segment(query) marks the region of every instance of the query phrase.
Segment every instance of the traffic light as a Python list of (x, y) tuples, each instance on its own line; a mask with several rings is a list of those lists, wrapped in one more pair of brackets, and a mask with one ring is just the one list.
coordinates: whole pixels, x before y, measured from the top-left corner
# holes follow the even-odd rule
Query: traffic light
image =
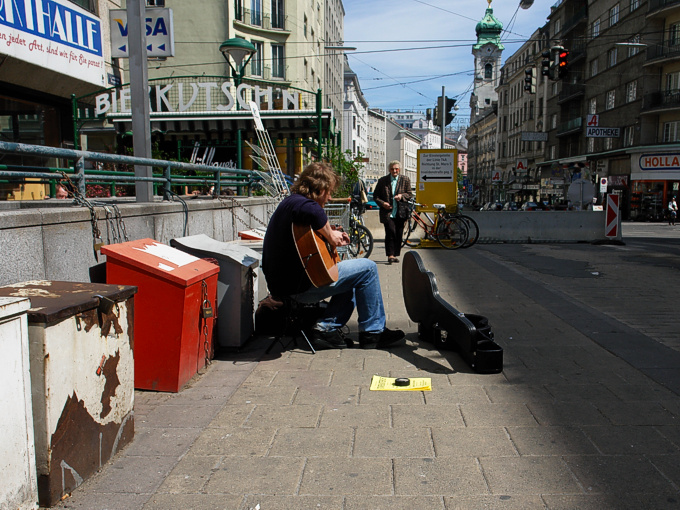
[(541, 74), (551, 79), (551, 62), (552, 64), (551, 58), (551, 54), (550, 50), (546, 50), (542, 52), (543, 61), (542, 59), (542, 67)]
[(525, 69), (524, 90), (532, 94), (536, 93), (536, 67), (533, 67)]
[(456, 101), (457, 100), (445, 97), (445, 107), (444, 111), (445, 111), (444, 125), (450, 124), (453, 120), (456, 114), (450, 111), (455, 107)]
[(558, 55), (557, 72), (558, 70), (558, 78), (562, 79), (566, 77), (568, 71), (568, 67), (569, 51), (563, 48), (562, 48)]
[(428, 121), (432, 120), (432, 110), (433, 109), (429, 108), (427, 109), (426, 110), (426, 120)]
[(433, 119), (432, 119), (435, 125), (440, 127), (442, 119), (441, 118), (441, 112), (442, 110), (438, 107), (440, 106), (435, 106), (433, 115)]

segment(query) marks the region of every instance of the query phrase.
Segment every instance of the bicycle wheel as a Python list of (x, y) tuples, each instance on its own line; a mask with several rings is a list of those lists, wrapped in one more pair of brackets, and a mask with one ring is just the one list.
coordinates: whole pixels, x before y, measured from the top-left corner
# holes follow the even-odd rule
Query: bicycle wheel
[(406, 246), (413, 247), (417, 246), (420, 242), (420, 240), (415, 234), (416, 230), (418, 229), (418, 225), (411, 215), (405, 225), (404, 230), (402, 245), (402, 247)]
[(441, 246), (447, 249), (457, 249), (462, 247), (467, 242), (468, 234), (467, 228), (464, 222), (457, 217), (449, 216), (445, 216), (439, 220), (436, 231), (436, 237)]
[(361, 257), (366, 258), (370, 257), (373, 249), (373, 236), (369, 229), (362, 225), (357, 224), (350, 230), (350, 243), (348, 247), (353, 258)]
[(477, 241), (479, 237), (479, 228), (477, 222), (470, 216), (461, 214), (459, 216), (465, 223), (468, 230), (468, 239), (462, 248), (468, 248), (474, 245)]

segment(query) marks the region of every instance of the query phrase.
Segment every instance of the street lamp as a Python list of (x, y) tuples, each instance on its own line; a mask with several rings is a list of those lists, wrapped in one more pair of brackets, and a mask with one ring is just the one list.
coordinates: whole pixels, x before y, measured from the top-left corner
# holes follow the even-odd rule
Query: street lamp
[[(232, 71), (232, 75), (235, 83), (235, 92), (236, 109), (240, 110), (239, 96), (238, 91), (244, 76), (246, 67), (257, 50), (254, 45), (242, 38), (237, 37), (226, 40), (222, 43), (219, 48)], [(242, 133), (240, 127), (237, 131), (237, 164), (238, 168), (242, 168)], [(230, 56), (234, 60), (235, 66), (231, 64)]]
[[(222, 43), (219, 48), (220, 51), (231, 68), (236, 87), (240, 85), (244, 76), (246, 67), (252, 57), (257, 51), (254, 45), (243, 38), (236, 37), (227, 40)], [(230, 56), (234, 60), (235, 66), (231, 64)], [(239, 108), (239, 104), (237, 100), (237, 109)]]

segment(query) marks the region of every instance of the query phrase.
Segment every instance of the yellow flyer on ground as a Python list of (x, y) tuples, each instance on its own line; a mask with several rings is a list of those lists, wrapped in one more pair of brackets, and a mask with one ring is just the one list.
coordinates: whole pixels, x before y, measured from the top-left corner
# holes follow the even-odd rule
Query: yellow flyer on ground
[(395, 384), (396, 379), (374, 375), (373, 375), (370, 387), (370, 391), (431, 391), (431, 378), (409, 378), (409, 385), (399, 386)]

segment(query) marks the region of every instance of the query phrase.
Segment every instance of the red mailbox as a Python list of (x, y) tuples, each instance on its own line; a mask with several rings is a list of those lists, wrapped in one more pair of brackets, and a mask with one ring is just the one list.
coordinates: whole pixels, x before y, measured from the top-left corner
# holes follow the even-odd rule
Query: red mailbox
[(107, 256), (106, 270), (108, 283), (138, 286), (138, 293), (135, 299), (134, 351), (135, 365), (134, 386), (138, 389), (177, 392), (206, 364), (213, 354), (213, 329), (216, 311), (217, 277), (219, 266), (158, 242), (152, 239), (143, 239), (134, 241), (102, 247), (101, 252)]

